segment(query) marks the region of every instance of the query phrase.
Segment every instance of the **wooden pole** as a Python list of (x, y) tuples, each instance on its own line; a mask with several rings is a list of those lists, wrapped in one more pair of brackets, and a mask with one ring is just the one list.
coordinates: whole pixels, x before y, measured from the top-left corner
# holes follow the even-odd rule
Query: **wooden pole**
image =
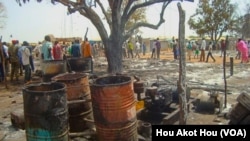
[(185, 12), (182, 8), (180, 2), (176, 5), (178, 6), (179, 14), (179, 49), (180, 53), (179, 64), (179, 74), (178, 89), (179, 96), (180, 112), (179, 123), (180, 125), (184, 125), (186, 124), (187, 116), (187, 104), (186, 87), (186, 54), (185, 37)]
[(2, 35), (0, 38), (0, 55), (2, 62), (2, 64), (4, 76), (3, 80), (4, 78), (5, 88), (8, 89), (7, 81), (5, 69), (5, 61), (6, 61), (3, 53), (4, 49), (3, 45), (2, 44)]
[(225, 66), (226, 62), (226, 51), (228, 47), (228, 42), (229, 44), (228, 40), (228, 36), (226, 36), (226, 47), (224, 52), (223, 61), (223, 70), (224, 78), (225, 92), (224, 90), (225, 95), (224, 104), (224, 108), (227, 108), (227, 87), (226, 72), (226, 64)]
[(233, 59), (235, 58), (231, 57), (230, 58), (230, 75), (233, 76), (233, 74), (234, 68), (233, 70), (234, 66), (234, 60)]

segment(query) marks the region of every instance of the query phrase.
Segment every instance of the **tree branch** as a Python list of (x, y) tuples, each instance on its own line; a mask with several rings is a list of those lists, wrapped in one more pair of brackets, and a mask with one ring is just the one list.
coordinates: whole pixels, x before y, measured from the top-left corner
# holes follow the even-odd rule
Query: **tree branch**
[(111, 25), (112, 23), (112, 21), (109, 17), (108, 19), (108, 15), (103, 5), (100, 1), (101, 0), (96, 0), (97, 4), (100, 6), (101, 10), (104, 15), (106, 20), (107, 20), (108, 25)]
[[(160, 18), (157, 24), (153, 24), (142, 22), (137, 23), (129, 29), (127, 33), (125, 34), (129, 34), (128, 35), (133, 33), (134, 30), (140, 27), (145, 27), (154, 29), (158, 29), (158, 28), (161, 24), (165, 22), (164, 16), (164, 12), (167, 6), (171, 1), (169, 0), (170, 1), (166, 2), (163, 3), (160, 15)], [(148, 1), (150, 2), (147, 2), (140, 4), (134, 6), (129, 13), (137, 9), (138, 8), (144, 7), (149, 5), (154, 3), (152, 1)], [(159, 2), (163, 0), (157, 0), (159, 1), (153, 1), (155, 2)]]
[(87, 18), (94, 24), (102, 39), (103, 40), (108, 38), (108, 36), (105, 26), (104, 26), (102, 21), (98, 14), (94, 11), (91, 7), (87, 6), (85, 2), (79, 3), (81, 4), (67, 0), (56, 0), (56, 1), (61, 3), (62, 4), (66, 6), (71, 10), (74, 12), (78, 11), (80, 14)]

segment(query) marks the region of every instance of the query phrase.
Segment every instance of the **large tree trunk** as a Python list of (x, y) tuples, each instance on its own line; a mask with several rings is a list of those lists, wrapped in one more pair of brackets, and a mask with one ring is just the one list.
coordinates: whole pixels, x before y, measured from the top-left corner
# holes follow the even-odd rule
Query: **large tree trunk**
[[(108, 63), (108, 67), (107, 72), (109, 73), (113, 73), (113, 74), (117, 73), (121, 73), (123, 69), (122, 60), (122, 44), (120, 39), (116, 39), (112, 38), (114, 39), (109, 40), (104, 43), (105, 49), (105, 53)], [(117, 38), (120, 36), (115, 37)]]
[(186, 81), (186, 53), (185, 36), (185, 12), (182, 8), (180, 3), (178, 3), (177, 6), (178, 6), (179, 14), (179, 41), (180, 51), (179, 70), (179, 81), (178, 88), (180, 103), (180, 115), (179, 124), (181, 125), (185, 125), (187, 120), (187, 106)]

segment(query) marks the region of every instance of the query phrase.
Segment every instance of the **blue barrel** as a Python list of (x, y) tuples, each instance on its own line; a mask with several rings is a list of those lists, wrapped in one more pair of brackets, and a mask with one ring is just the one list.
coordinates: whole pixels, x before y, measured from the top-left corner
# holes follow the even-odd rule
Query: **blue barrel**
[(67, 96), (66, 91), (66, 87), (64, 83), (54, 82), (47, 83), (32, 83), (29, 85), (24, 86), (23, 91), (23, 96), (24, 112), (25, 124), (26, 140), (29, 141), (68, 141), (69, 139), (68, 132), (69, 134), (68, 115)]

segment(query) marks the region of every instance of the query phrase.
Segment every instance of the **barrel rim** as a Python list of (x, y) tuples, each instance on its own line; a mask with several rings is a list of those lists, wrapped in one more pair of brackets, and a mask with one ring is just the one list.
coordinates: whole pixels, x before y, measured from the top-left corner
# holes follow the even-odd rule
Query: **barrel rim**
[(53, 62), (67, 62), (65, 60), (61, 59), (57, 60), (43, 60), (42, 63)]
[[(75, 80), (73, 81), (89, 76), (85, 73), (78, 72), (75, 72), (71, 73), (65, 73), (59, 74), (51, 78), (52, 81), (61, 81), (59, 82), (64, 81), (68, 81)], [(73, 77), (69, 78), (60, 79), (60, 77), (63, 77), (68, 75), (74, 75), (74, 79)]]
[[(66, 84), (65, 84), (61, 82), (56, 82), (50, 81), (52, 82), (47, 82), (33, 83), (26, 85), (23, 86), (22, 90), (26, 92), (39, 93), (53, 93), (57, 91), (66, 90)], [(43, 91), (37, 91), (29, 90), (28, 88), (35, 86), (50, 85), (52, 85), (52, 83), (55, 84), (63, 86), (61, 87), (63, 88), (59, 88), (55, 90)]]
[[(119, 76), (115, 75), (114, 76), (112, 75), (108, 76), (104, 76), (96, 79), (92, 82), (90, 86), (99, 87), (103, 87), (114, 86), (118, 86), (127, 84), (132, 83), (132, 78), (130, 76), (126, 76), (118, 75)], [(109, 78), (110, 77), (125, 77), (123, 78), (127, 77), (125, 78), (130, 78), (130, 80), (124, 82), (111, 84), (97, 84), (96, 82), (101, 79)]]
[(74, 59), (87, 60), (91, 60), (91, 58), (87, 58), (79, 57), (67, 56), (67, 59)]

